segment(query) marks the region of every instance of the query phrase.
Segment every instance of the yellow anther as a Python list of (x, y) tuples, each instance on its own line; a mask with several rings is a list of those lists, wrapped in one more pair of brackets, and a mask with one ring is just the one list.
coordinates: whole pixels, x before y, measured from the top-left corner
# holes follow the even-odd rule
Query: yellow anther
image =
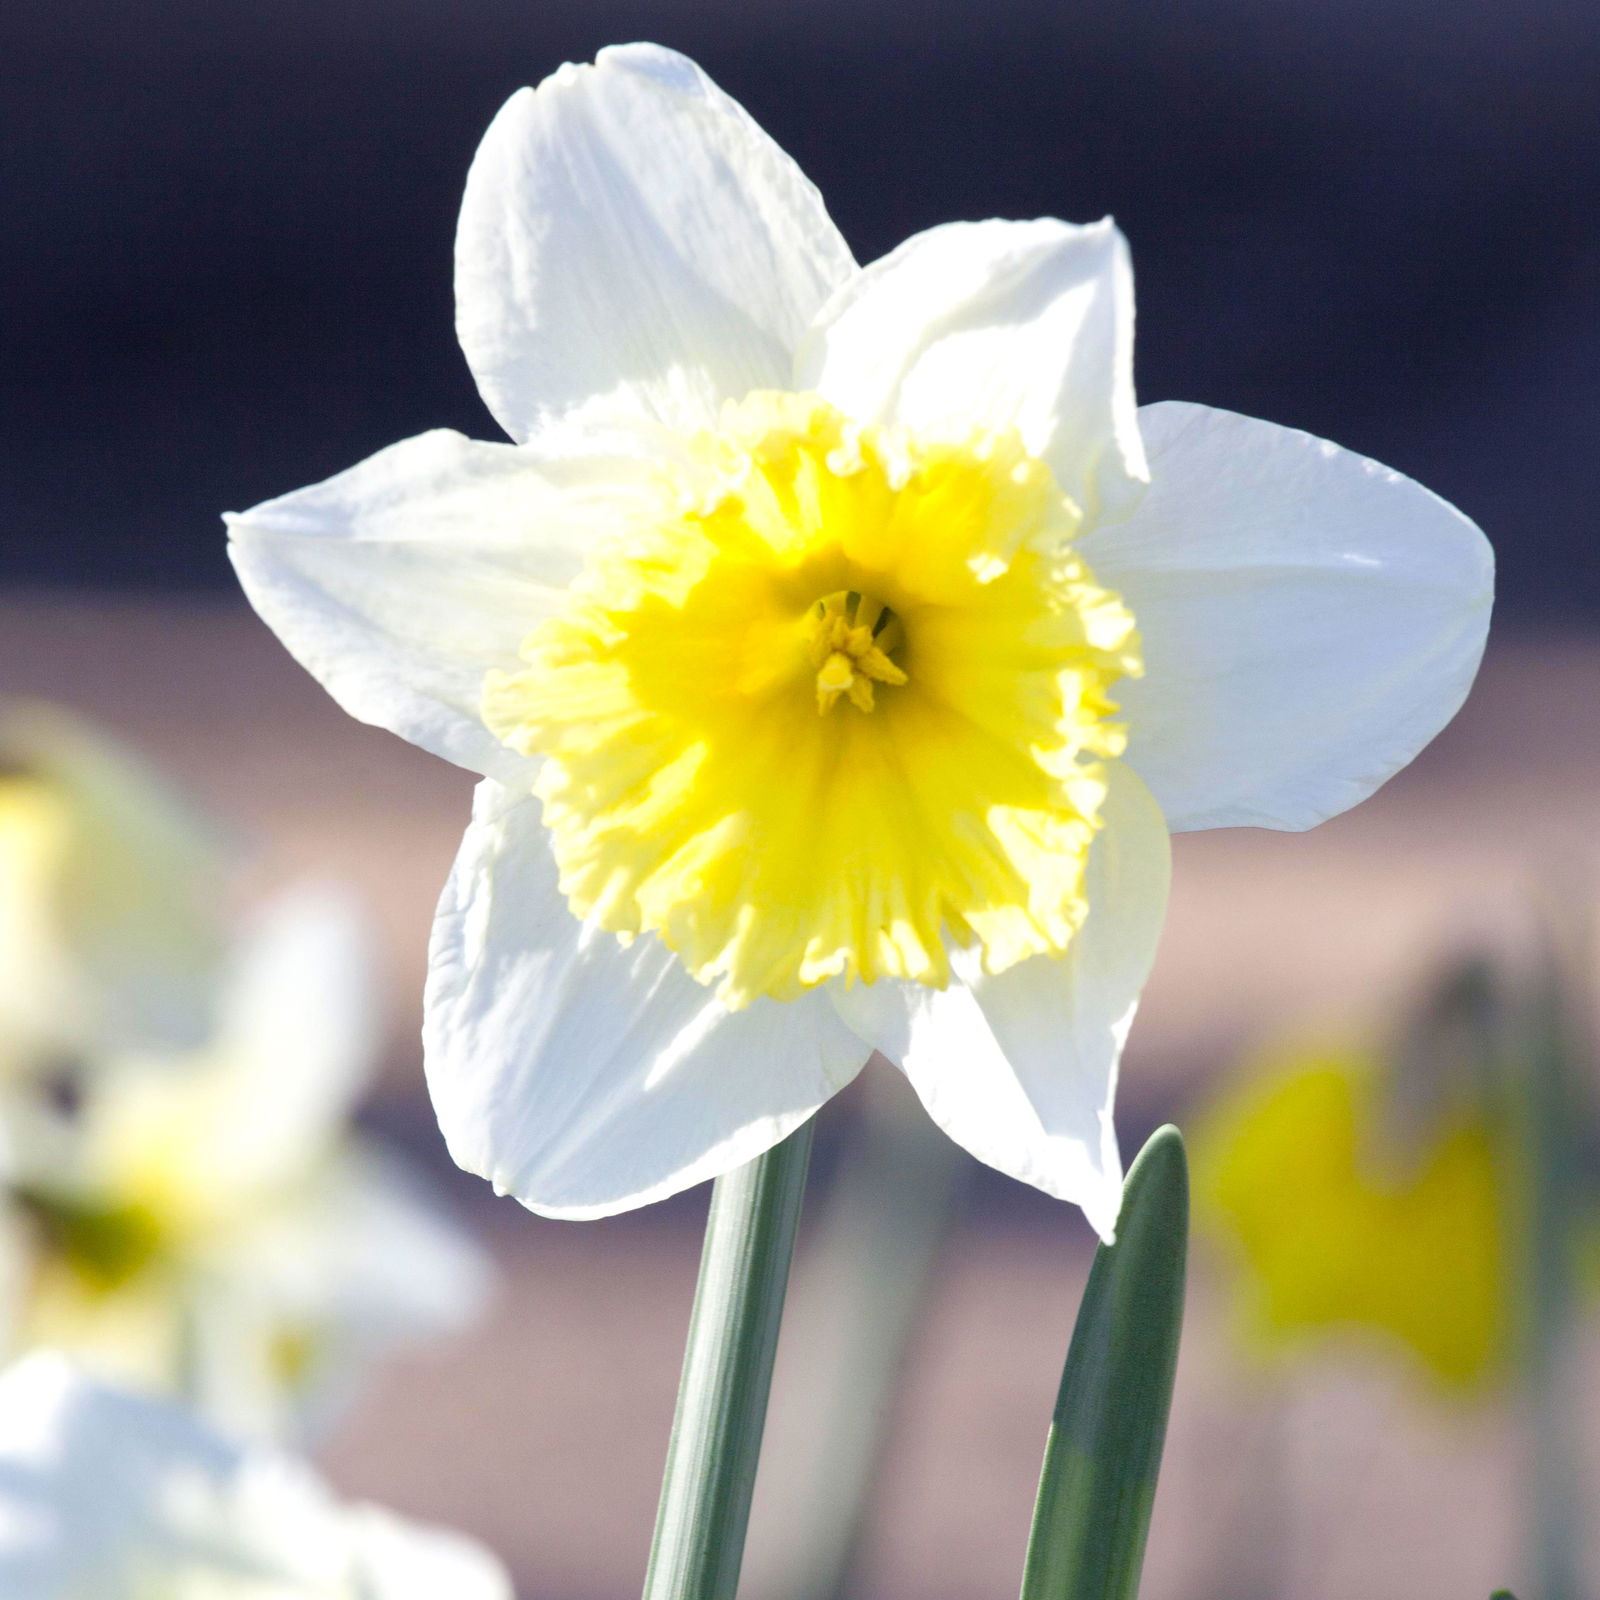
[[(850, 693), (853, 701), (856, 701), (855, 686), (858, 681), (851, 658), (844, 652), (834, 651), (825, 658), (817, 673), (816, 684), (819, 714), (827, 712), (841, 694)], [(870, 689), (869, 685), (869, 704), (866, 709), (870, 709)]]
[(875, 707), (873, 681), (899, 686), (908, 682), (906, 673), (891, 660), (886, 650), (899, 647), (904, 631), (892, 614), (882, 623), (887, 611), (882, 603), (867, 595), (850, 595), (840, 591), (823, 598), (814, 614), (810, 653), (817, 666), (816, 688), (819, 714), (826, 714), (843, 695), (859, 710), (870, 713)]

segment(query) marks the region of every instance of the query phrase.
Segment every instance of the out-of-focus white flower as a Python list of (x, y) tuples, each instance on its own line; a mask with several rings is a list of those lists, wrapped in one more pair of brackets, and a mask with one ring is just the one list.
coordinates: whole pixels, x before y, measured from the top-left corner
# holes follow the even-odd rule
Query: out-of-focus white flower
[(50, 1065), (110, 1048), (195, 1046), (209, 1031), (216, 978), (224, 950), (222, 860), (215, 838), (145, 765), (59, 708), (28, 702), (0, 702), (0, 1073)]
[(343, 893), (315, 885), (291, 891), (271, 906), (241, 946), (214, 1040), (182, 1059), (148, 1055), (121, 1058), (86, 1076), (81, 1103), (69, 1117), (36, 1121), (15, 1144), (14, 1207), (32, 1244), (17, 1277), (16, 1342), (65, 1346), (110, 1376), (160, 1390), (184, 1392), (229, 1426), (271, 1429), (315, 1416), (341, 1399), (360, 1370), (395, 1344), (460, 1327), (482, 1306), (489, 1272), (481, 1250), (449, 1223), (397, 1159), (350, 1135), (347, 1120), (372, 1066), (376, 1035), (363, 925)]
[(903, 1068), (939, 1125), (982, 1160), (1083, 1207), (1104, 1232), (1119, 1208), (1120, 1170), (1110, 1112), (1117, 1064), (1165, 913), (1169, 827), (1308, 827), (1360, 801), (1415, 755), (1461, 704), (1483, 648), (1492, 588), (1491, 552), (1468, 519), (1404, 476), (1297, 431), (1188, 403), (1136, 407), (1132, 378), (1133, 285), (1125, 242), (1109, 220), (959, 223), (931, 229), (861, 270), (799, 169), (690, 61), (665, 49), (630, 44), (514, 95), (489, 129), (469, 174), (457, 242), (457, 332), (484, 399), (517, 444), (481, 444), (441, 431), (400, 443), (338, 477), (231, 518), (235, 567), (257, 610), (348, 710), (486, 776), (433, 936), (426, 1036), (434, 1104), (456, 1159), (542, 1213), (585, 1218), (639, 1205), (744, 1163), (804, 1121), (879, 1049)]
[(0, 1593), (8, 1600), (511, 1600), (510, 1578), (489, 1551), (460, 1535), (405, 1521), (375, 1506), (341, 1504), (307, 1465), (262, 1447), (241, 1447), (211, 1432), (181, 1409), (102, 1386), (59, 1352), (39, 1350), (0, 1375)]

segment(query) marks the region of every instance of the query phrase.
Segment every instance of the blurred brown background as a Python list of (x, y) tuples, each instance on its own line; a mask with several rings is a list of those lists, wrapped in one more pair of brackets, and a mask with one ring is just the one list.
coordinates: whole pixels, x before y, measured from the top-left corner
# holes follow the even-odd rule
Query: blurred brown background
[[(470, 780), (392, 737), (348, 721), (237, 602), (29, 593), (0, 606), (0, 678), (8, 689), (62, 699), (134, 741), (251, 842), (260, 883), (310, 870), (356, 882), (380, 916), (392, 1005), (391, 1063), (370, 1119), (432, 1166), (466, 1219), (484, 1229), (506, 1277), (488, 1324), (457, 1344), (404, 1358), (389, 1369), (332, 1441), (326, 1460), (344, 1488), (480, 1533), (512, 1561), (523, 1595), (608, 1600), (634, 1592), (642, 1572), (694, 1274), (705, 1191), (606, 1223), (560, 1223), (534, 1217), (447, 1166), (421, 1090), (416, 1034), (427, 922), (466, 814)], [(1180, 838), (1172, 918), (1125, 1064), (1119, 1110), (1125, 1148), (1190, 1103), (1239, 1049), (1286, 1020), (1380, 1007), (1432, 954), (1492, 925), (1544, 870), (1592, 872), (1600, 769), (1600, 645), (1580, 632), (1538, 635), (1503, 632), (1463, 715), (1419, 761), (1363, 807), (1306, 836), (1240, 831)], [(1240, 1364), (1225, 1336), (1214, 1272), (1200, 1252), (1146, 1588), (1151, 1600), (1455, 1597), (1516, 1577), (1519, 1455), (1515, 1425), (1496, 1406), (1457, 1412), (1431, 1404), (1401, 1361), (1356, 1348), (1282, 1384)], [(914, 1348), (868, 1559), (873, 1595), (930, 1599), (1010, 1593), (1018, 1577), (1044, 1428), (1093, 1241), (1077, 1212), (977, 1170)], [(853, 1112), (849, 1095), (826, 1112), (813, 1207), (828, 1193), (829, 1144)], [(804, 1316), (792, 1321), (777, 1387), (807, 1336)], [(757, 1536), (782, 1522), (781, 1494), (758, 1507)]]

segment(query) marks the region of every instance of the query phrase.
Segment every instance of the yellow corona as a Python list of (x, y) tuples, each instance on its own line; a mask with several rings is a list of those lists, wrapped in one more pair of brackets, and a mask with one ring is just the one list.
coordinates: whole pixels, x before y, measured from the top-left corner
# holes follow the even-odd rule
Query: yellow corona
[(663, 474), (658, 503), (594, 554), (567, 610), (530, 633), (519, 672), (490, 674), (483, 703), (487, 724), (513, 749), (546, 757), (538, 785), (564, 892), (576, 912), (623, 936), (654, 931), (732, 1007), (764, 994), (785, 999), (831, 977), (948, 982), (949, 946), (976, 946), (991, 973), (1034, 954), (1063, 951), (1085, 915), (1082, 872), (1105, 790), (1100, 761), (1122, 751), (1109, 687), (1140, 664), (1132, 616), (1072, 551), (1078, 512), (1012, 433), (987, 431), (946, 438), (853, 423), (814, 395), (757, 393), (726, 409), (719, 432), (690, 440), (682, 463)]

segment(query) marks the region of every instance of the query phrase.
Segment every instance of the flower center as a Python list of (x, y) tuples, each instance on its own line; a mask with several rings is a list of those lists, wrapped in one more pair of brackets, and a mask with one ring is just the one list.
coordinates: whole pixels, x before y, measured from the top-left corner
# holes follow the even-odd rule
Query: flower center
[(1099, 585), (1072, 549), (1078, 512), (1014, 434), (977, 431), (956, 438), (854, 423), (814, 395), (758, 393), (727, 409), (719, 431), (695, 439), (592, 557), (565, 610), (528, 635), (522, 671), (488, 675), (484, 720), (513, 749), (545, 757), (536, 785), (565, 894), (575, 913), (625, 937), (654, 932), (731, 1007), (762, 995), (786, 999), (823, 980), (948, 982), (950, 948), (975, 945), (990, 972), (1035, 954), (1064, 952), (1085, 914), (1083, 870), (1105, 788), (1101, 761), (1122, 751), (1108, 687), (1140, 664), (1132, 620), (1119, 598)]
[(37, 1228), (46, 1250), (91, 1292), (109, 1292), (125, 1285), (158, 1259), (167, 1241), (159, 1218), (141, 1206), (113, 1202), (82, 1201), (41, 1188), (22, 1185), (13, 1192), (15, 1200)]
[(891, 611), (875, 598), (840, 590), (817, 602), (812, 617), (808, 648), (815, 667), (818, 714), (827, 714), (843, 695), (861, 712), (872, 712), (875, 702), (873, 682), (898, 686), (907, 683), (907, 675), (890, 657), (904, 640), (904, 629)]

